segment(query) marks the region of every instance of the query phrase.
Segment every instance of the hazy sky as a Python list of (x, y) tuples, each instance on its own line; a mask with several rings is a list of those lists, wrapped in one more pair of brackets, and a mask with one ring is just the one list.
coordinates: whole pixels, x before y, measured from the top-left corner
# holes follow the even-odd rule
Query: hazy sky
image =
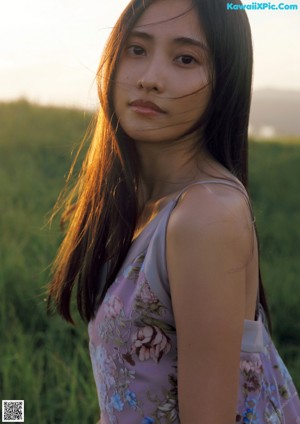
[[(22, 97), (43, 103), (78, 105), (85, 107), (91, 107), (97, 104), (94, 77), (104, 43), (117, 17), (129, 0), (0, 0), (0, 100)], [(270, 87), (295, 89), (300, 90), (300, 0), (291, 0), (284, 3), (298, 5), (298, 11), (249, 10), (248, 14), (252, 29), (255, 57), (254, 88)], [(243, 4), (251, 4), (252, 0), (245, 0)], [(273, 2), (278, 4), (281, 0)]]

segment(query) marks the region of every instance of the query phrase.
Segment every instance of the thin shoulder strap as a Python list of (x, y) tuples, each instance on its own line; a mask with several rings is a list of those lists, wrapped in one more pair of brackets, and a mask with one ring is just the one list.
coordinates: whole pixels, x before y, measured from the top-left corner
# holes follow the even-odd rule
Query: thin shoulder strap
[(246, 199), (247, 203), (249, 207), (252, 219), (252, 223), (254, 224), (256, 220), (255, 217), (250, 199), (246, 189), (242, 184), (242, 183), (237, 180), (231, 180), (223, 179), (219, 178), (221, 179), (216, 179), (202, 180), (195, 182), (185, 187), (177, 196), (175, 200), (176, 204), (185, 192), (191, 187), (196, 185), (215, 184), (219, 184), (227, 186), (234, 188), (238, 190), (243, 194)]

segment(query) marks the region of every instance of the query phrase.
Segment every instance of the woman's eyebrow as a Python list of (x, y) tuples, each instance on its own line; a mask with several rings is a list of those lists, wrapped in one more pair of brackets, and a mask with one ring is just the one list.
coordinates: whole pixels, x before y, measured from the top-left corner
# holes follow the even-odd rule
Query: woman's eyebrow
[[(177, 37), (171, 41), (173, 42), (173, 43), (181, 45), (192, 45), (200, 48), (206, 50), (208, 50), (207, 45), (206, 47), (205, 43), (200, 40), (194, 38), (183, 36), (181, 37)], [(130, 37), (134, 37), (141, 38), (145, 40), (149, 40), (150, 41), (154, 39), (154, 36), (147, 32), (139, 31), (135, 30), (131, 32)]]
[(202, 48), (200, 49), (208, 50), (208, 48), (205, 43), (200, 40), (188, 37), (179, 37), (174, 39), (174, 43), (184, 45), (189, 44), (187, 45), (192, 45), (198, 47)]
[(144, 32), (135, 30), (131, 32), (129, 37), (134, 37), (141, 38), (147, 40), (152, 40), (155, 38), (152, 35), (146, 32)]

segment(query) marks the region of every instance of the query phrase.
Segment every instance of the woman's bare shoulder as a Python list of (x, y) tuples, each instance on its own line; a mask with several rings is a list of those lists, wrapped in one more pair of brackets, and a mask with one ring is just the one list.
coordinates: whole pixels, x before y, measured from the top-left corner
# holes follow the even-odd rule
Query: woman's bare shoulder
[(189, 188), (180, 198), (169, 219), (166, 235), (167, 245), (167, 249), (173, 252), (172, 256), (177, 257), (182, 255), (187, 251), (206, 251), (206, 255), (210, 254), (215, 256), (216, 252), (220, 250), (220, 255), (223, 256), (230, 254), (229, 262), (233, 263), (235, 267), (243, 266), (249, 262), (253, 249), (255, 238), (251, 214), (247, 200), (244, 194), (235, 188), (223, 186), (215, 184), (198, 184)]
[(190, 187), (181, 195), (170, 217), (168, 228), (172, 231), (183, 231), (199, 229), (205, 227), (214, 223), (219, 224), (226, 223), (235, 226), (252, 227), (252, 219), (249, 204), (245, 193), (233, 186), (229, 186), (222, 184), (197, 184)]

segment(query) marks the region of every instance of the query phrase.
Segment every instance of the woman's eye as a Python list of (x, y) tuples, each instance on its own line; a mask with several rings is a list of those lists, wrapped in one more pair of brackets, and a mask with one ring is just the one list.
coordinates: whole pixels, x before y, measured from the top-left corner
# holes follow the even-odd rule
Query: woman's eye
[(180, 64), (184, 65), (188, 65), (195, 64), (197, 62), (195, 58), (189, 55), (180, 55), (182, 56), (178, 56), (177, 60)]
[(129, 46), (127, 50), (128, 50), (129, 54), (133, 55), (134, 56), (141, 56), (145, 55), (145, 51), (144, 48), (141, 47), (137, 45), (131, 45), (133, 46)]

